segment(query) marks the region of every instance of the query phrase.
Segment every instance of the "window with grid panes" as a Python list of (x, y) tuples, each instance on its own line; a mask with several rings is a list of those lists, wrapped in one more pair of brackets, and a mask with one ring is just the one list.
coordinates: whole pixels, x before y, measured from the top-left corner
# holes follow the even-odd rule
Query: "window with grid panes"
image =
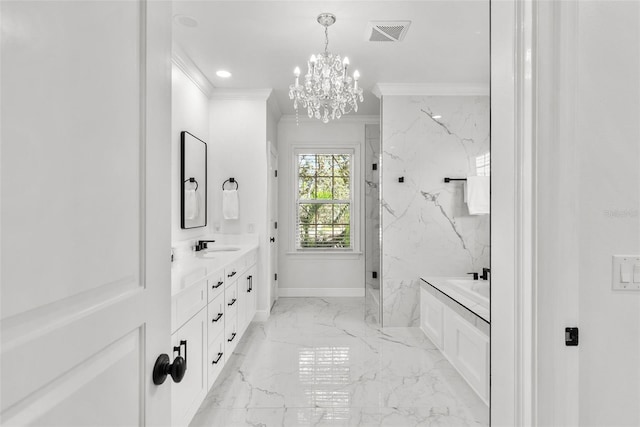
[(311, 249), (352, 249), (352, 184), (351, 180), (353, 163), (353, 155), (349, 153), (296, 153), (297, 175), (296, 218), (296, 249), (300, 250)]

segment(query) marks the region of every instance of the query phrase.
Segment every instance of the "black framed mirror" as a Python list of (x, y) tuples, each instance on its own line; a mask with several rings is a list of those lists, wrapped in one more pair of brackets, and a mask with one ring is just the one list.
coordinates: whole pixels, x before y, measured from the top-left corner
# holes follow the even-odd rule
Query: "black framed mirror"
[(207, 226), (207, 144), (187, 131), (181, 131), (181, 138), (181, 229), (188, 229)]

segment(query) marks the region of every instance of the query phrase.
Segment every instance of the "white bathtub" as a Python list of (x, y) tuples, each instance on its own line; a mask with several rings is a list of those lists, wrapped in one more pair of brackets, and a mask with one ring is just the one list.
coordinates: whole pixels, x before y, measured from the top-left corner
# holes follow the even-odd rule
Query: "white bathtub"
[(490, 281), (478, 280), (473, 280), (467, 277), (422, 277), (422, 280), (440, 291), (461, 305), (465, 307), (488, 322), (490, 322)]

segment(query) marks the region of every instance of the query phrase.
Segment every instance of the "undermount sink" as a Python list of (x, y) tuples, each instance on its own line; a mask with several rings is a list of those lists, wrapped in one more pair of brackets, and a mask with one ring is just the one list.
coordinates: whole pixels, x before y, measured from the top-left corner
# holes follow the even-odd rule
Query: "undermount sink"
[(212, 253), (219, 252), (231, 252), (240, 250), (242, 248), (231, 246), (214, 246), (206, 249), (206, 252), (209, 253), (214, 252)]
[(209, 259), (214, 258), (218, 255), (214, 252), (212, 253), (210, 252), (204, 252), (200, 254), (198, 254), (198, 257), (203, 258), (207, 258)]

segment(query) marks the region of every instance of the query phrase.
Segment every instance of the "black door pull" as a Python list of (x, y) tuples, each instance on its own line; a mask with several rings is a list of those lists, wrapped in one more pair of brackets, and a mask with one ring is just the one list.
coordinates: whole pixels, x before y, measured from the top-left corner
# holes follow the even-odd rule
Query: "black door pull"
[(212, 285), (212, 289), (215, 289), (221, 286), (223, 283), (222, 281), (218, 281), (216, 285)]
[(228, 339), (228, 342), (232, 342), (234, 339), (236, 335), (235, 331), (234, 334), (233, 332), (230, 339)]
[(229, 304), (228, 302), (228, 306), (232, 306), (236, 301), (235, 297)]
[(275, 242), (275, 237), (271, 237), (270, 240), (270, 242), (273, 242), (271, 243)]
[(218, 313), (217, 317), (213, 319), (212, 318), (212, 323), (219, 321), (223, 315), (223, 313)]
[(212, 364), (217, 364), (220, 360), (223, 355), (223, 354), (224, 353), (220, 352), (219, 351), (217, 359), (213, 361), (212, 360)]

